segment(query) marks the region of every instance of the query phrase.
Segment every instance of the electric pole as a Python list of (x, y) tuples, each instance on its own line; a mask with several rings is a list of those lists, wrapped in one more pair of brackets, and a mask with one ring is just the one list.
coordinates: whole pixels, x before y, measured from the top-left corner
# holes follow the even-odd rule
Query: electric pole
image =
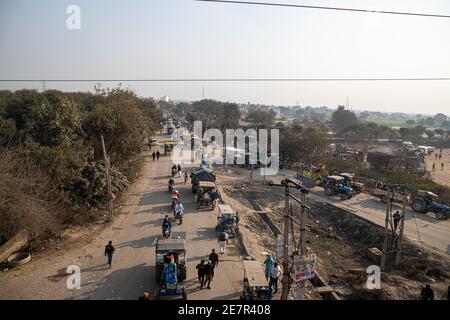
[[(289, 264), (290, 260), (289, 251), (289, 232), (290, 226), (293, 231), (293, 224), (294, 220), (291, 214), (290, 202), (290, 198), (292, 198), (297, 202), (301, 204), (301, 220), (300, 224), (301, 238), (299, 243), (301, 248), (302, 253), (305, 252), (306, 234), (305, 235), (306, 227), (306, 221), (305, 208), (307, 208), (306, 202), (306, 195), (309, 191), (308, 189), (291, 179), (287, 178), (282, 180), (280, 184), (276, 184), (271, 181), (269, 183), (269, 187), (275, 186), (284, 187), (285, 189), (285, 204), (284, 225), (283, 238), (284, 236), (283, 253), (283, 280), (282, 282), (283, 286), (281, 300), (288, 300), (291, 280), (290, 275), (290, 269)], [(290, 193), (290, 187), (301, 190), (301, 199), (299, 199)], [(304, 280), (300, 284), (300, 298), (304, 299)], [(294, 233), (292, 231), (291, 237), (294, 242)]]
[(109, 213), (109, 221), (112, 222), (113, 218), (113, 208), (112, 199), (111, 186), (111, 182), (109, 174), (109, 161), (107, 157), (104, 139), (102, 134), (101, 139), (103, 152), (105, 165), (106, 179), (108, 195)]

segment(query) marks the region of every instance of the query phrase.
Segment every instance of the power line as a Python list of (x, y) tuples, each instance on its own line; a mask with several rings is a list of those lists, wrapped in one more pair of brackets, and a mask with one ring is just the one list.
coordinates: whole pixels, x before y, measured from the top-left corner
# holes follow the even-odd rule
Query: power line
[(406, 77), (378, 78), (372, 77), (374, 78), (164, 78), (142, 79), (65, 79), (0, 79), (0, 82), (43, 82), (47, 83), (54, 82), (359, 82), (380, 81), (378, 82), (387, 81), (450, 81), (450, 77), (414, 77), (410, 78)]
[(384, 14), (399, 15), (416, 16), (436, 18), (450, 18), (450, 15), (419, 13), (406, 12), (388, 11), (376, 10), (362, 9), (350, 8), (334, 7), (320, 6), (302, 5), (279, 3), (256, 2), (246, 1), (237, 1), (229, 0), (231, 1), (219, 0), (192, 0), (194, 1), (209, 2), (220, 3), (237, 4), (252, 5), (269, 6), (288, 7), (310, 9), (317, 9), (326, 10), (343, 11), (365, 13), (375, 13)]

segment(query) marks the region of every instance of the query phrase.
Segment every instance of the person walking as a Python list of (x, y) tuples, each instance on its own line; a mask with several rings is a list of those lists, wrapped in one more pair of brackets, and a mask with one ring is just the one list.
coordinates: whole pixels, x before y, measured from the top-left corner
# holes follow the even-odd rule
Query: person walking
[(395, 231), (396, 231), (399, 223), (401, 219), (401, 216), (399, 211), (398, 210), (393, 214), (394, 230)]
[(177, 167), (179, 177), (181, 178), (182, 171), (181, 166), (179, 163)]
[(265, 274), (266, 280), (269, 280), (271, 275), (272, 270), (274, 266), (274, 261), (271, 254), (267, 254), (267, 256), (264, 262), (265, 268)]
[(427, 284), (426, 286), (422, 288), (421, 293), (421, 300), (434, 300), (434, 293), (431, 287)]
[(205, 266), (205, 281), (204, 285), (205, 285), (207, 289), (211, 289), (210, 285), (212, 280), (213, 267), (212, 266), (211, 261), (208, 260)]
[(444, 170), (444, 162), (442, 162), (441, 165), (441, 170)]
[(273, 269), (272, 267), (270, 278), (269, 287), (270, 285), (273, 289), (273, 293), (276, 293), (278, 289), (278, 280), (282, 273), (281, 267), (279, 266), (277, 262), (274, 262)]
[(228, 242), (228, 234), (226, 232), (222, 231), (221, 231), (218, 238), (220, 254), (224, 255), (223, 254), (225, 253), (225, 249), (226, 245)]
[(204, 285), (205, 281), (205, 270), (206, 266), (205, 261), (203, 258), (199, 264), (198, 263), (196, 267), (198, 274), (198, 278), (201, 288), (202, 289)]
[(112, 260), (115, 249), (113, 245), (112, 246), (112, 241), (110, 241), (109, 240), (108, 245), (105, 246), (105, 256), (109, 257), (108, 258), (108, 262), (110, 269), (112, 266)]
[(158, 149), (156, 153), (157, 161), (159, 161), (160, 157), (160, 153)]
[(235, 219), (236, 228), (239, 229), (239, 223), (240, 219), (239, 212), (236, 212)]
[(218, 267), (219, 260), (219, 256), (218, 255), (215, 251), (215, 249), (212, 249), (212, 251), (209, 256), (209, 260), (211, 261), (212, 269), (212, 275), (211, 279), (215, 278), (214, 277), (214, 271), (216, 267)]
[(433, 163), (432, 170), (433, 171), (435, 171), (435, 163)]
[(156, 153), (154, 150), (152, 154), (153, 162), (154, 162), (156, 157)]
[(189, 176), (188, 172), (189, 171), (185, 170), (184, 177), (184, 183), (186, 184), (188, 180)]

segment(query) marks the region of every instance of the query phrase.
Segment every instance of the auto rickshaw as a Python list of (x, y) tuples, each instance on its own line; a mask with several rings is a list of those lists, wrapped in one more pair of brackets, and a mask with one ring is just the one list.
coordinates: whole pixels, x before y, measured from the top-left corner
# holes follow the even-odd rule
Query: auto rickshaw
[(268, 284), (268, 282), (265, 277), (264, 267), (262, 263), (258, 261), (243, 260), (243, 264), (244, 268), (243, 291), (240, 300), (271, 300), (273, 297), (273, 293), (272, 289)]
[(197, 205), (197, 209), (199, 209), (206, 206), (211, 206), (211, 210), (214, 210), (218, 200), (218, 195), (216, 186), (214, 182), (208, 181), (200, 181), (198, 184), (197, 194), (196, 201)]

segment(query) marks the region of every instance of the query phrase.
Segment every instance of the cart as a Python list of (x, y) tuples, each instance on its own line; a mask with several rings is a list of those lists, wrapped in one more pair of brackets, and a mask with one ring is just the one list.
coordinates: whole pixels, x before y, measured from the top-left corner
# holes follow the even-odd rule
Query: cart
[(243, 263), (244, 268), (243, 291), (240, 300), (271, 300), (273, 296), (272, 288), (268, 285), (268, 281), (265, 277), (264, 267), (262, 263), (258, 261), (250, 261), (244, 260)]
[(235, 216), (235, 212), (231, 207), (230, 205), (219, 205), (219, 211), (218, 215), (216, 229), (217, 233), (224, 232), (228, 234), (229, 238), (234, 238), (236, 235), (235, 231), (236, 223)]
[[(214, 210), (218, 200), (218, 195), (216, 186), (214, 182), (208, 181), (199, 181), (198, 186), (196, 200), (197, 205), (197, 209), (200, 209), (202, 207), (206, 207), (211, 206), (211, 210)], [(202, 190), (202, 193), (200, 193), (200, 190)]]

